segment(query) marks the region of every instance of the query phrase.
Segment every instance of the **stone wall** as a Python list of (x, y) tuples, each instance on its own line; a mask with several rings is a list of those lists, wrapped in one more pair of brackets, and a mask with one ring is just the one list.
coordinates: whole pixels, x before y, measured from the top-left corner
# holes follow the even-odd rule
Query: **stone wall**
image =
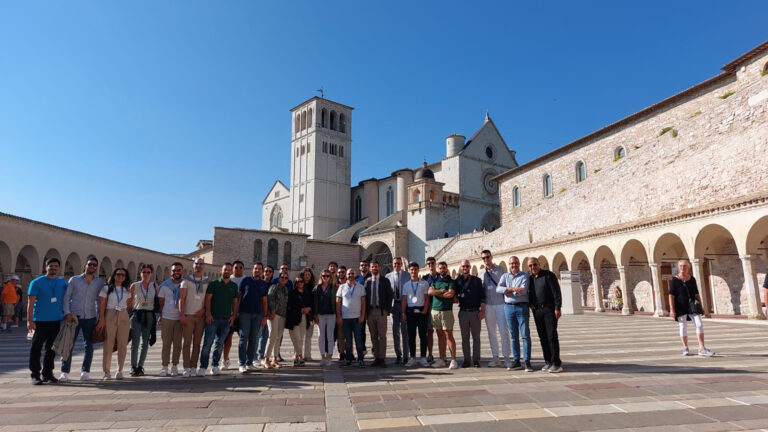
[(357, 269), (358, 267), (361, 254), (361, 249), (359, 245), (348, 243), (338, 243), (326, 241), (308, 240), (306, 244), (305, 254), (307, 261), (307, 266), (311, 268), (317, 277), (319, 271), (325, 268), (330, 261), (335, 261), (341, 266)]
[[(768, 172), (764, 165), (745, 155), (768, 155), (768, 76), (750, 73), (741, 76), (738, 82), (732, 74), (702, 88), (667, 108), (654, 110), (624, 126), (615, 127), (573, 146), (567, 146), (511, 172), (500, 184), (503, 219), (510, 247), (541, 241), (652, 217), (720, 201), (736, 192), (743, 195), (765, 191), (768, 184)], [(541, 190), (544, 174), (552, 175), (552, 197), (544, 198)], [(587, 178), (576, 183), (576, 165), (580, 160), (586, 164)], [(520, 187), (521, 205), (515, 209), (511, 204), (514, 186)], [(768, 58), (764, 52), (761, 57), (748, 65), (749, 70), (762, 67)], [(626, 157), (614, 160), (615, 150), (621, 146), (625, 151)], [(662, 130), (672, 128), (662, 135)]]

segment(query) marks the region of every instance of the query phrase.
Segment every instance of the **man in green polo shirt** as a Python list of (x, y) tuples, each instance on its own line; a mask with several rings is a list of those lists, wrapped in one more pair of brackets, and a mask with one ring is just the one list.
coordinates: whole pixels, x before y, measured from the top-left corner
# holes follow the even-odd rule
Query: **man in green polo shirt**
[(438, 368), (446, 366), (446, 342), (451, 354), (452, 358), (449, 369), (458, 369), (459, 366), (456, 360), (456, 346), (452, 331), (454, 326), (454, 318), (452, 310), (456, 291), (455, 282), (451, 277), (448, 271), (446, 262), (442, 261), (438, 263), (438, 276), (432, 283), (427, 294), (432, 297), (432, 315), (434, 328), (437, 332), (438, 337), (439, 353), (440, 359), (434, 363), (433, 367)]
[(238, 286), (230, 279), (233, 269), (232, 263), (226, 263), (222, 266), (220, 278), (208, 284), (205, 299), (206, 323), (203, 344), (200, 361), (200, 370), (197, 376), (203, 376), (208, 366), (211, 346), (214, 345), (211, 375), (220, 375), (219, 362), (221, 358), (223, 344), (237, 315), (238, 305)]

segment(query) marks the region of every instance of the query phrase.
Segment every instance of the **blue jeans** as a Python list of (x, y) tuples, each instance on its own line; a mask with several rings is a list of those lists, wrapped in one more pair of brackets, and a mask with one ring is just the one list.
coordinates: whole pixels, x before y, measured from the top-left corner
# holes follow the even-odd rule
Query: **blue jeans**
[(521, 356), (519, 338), (522, 334), (523, 344), (523, 361), (530, 361), (531, 355), (531, 341), (529, 323), (530, 312), (528, 303), (522, 304), (506, 304), (504, 308), (506, 318), (511, 337), (512, 345), (513, 357), (515, 361), (519, 361)]
[(68, 360), (62, 361), (61, 372), (64, 373), (69, 373), (71, 369), (72, 355), (77, 337), (82, 329), (84, 355), (83, 364), (81, 370), (83, 372), (90, 372), (90, 369), (93, 357), (93, 345), (91, 341), (91, 336), (96, 324), (97, 318), (85, 319), (78, 316), (78, 324), (76, 328), (72, 346), (70, 351)]
[(258, 359), (263, 360), (265, 356), (266, 348), (268, 340), (269, 334), (268, 326), (265, 325), (261, 327), (259, 334), (258, 349)]
[(214, 318), (211, 324), (205, 325), (204, 338), (200, 360), (200, 368), (204, 370), (208, 368), (211, 346), (214, 345), (214, 347), (212, 363), (214, 367), (218, 367), (222, 352), (223, 345), (229, 333), (229, 318)]
[(364, 349), (362, 335), (362, 325), (357, 317), (351, 319), (343, 319), (343, 329), (345, 337), (346, 349), (346, 353), (352, 353), (353, 336), (357, 351), (357, 358), (362, 362), (364, 354)]
[(238, 350), (239, 356), (239, 366), (252, 365), (256, 354), (256, 349), (261, 331), (261, 324), (263, 315), (258, 313), (239, 313), (240, 327), (240, 337)]

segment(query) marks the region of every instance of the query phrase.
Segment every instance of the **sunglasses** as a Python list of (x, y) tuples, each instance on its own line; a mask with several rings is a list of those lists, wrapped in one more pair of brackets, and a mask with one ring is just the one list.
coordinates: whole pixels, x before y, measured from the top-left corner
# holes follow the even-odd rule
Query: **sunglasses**
[(287, 280), (288, 278), (289, 277), (281, 276), (283, 277), (278, 278), (282, 280), (283, 279)]
[(153, 272), (149, 271), (142, 271), (141, 274), (150, 274)]
[(480, 257), (484, 260), (486, 259), (490, 259), (492, 257), (488, 256), (484, 256)]
[(99, 265), (95, 263), (89, 263), (88, 262), (87, 267), (96, 267)]
[(323, 275), (320, 277), (325, 278), (329, 278), (332, 276), (328, 275)]
[(116, 273), (115, 276), (118, 277), (118, 276), (122, 277), (126, 277), (126, 274), (124, 273)]
[(205, 264), (203, 263), (194, 263), (194, 266), (202, 266)]

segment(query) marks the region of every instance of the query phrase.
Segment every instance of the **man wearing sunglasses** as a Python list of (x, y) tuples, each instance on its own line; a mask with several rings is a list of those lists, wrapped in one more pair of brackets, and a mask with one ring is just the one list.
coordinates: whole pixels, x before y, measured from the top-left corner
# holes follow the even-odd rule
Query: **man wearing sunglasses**
[[(72, 346), (73, 347), (78, 335), (82, 331), (84, 357), (81, 369), (80, 379), (84, 381), (88, 380), (93, 356), (93, 345), (91, 341), (91, 336), (95, 327), (98, 316), (98, 304), (99, 294), (105, 284), (103, 280), (96, 275), (98, 268), (98, 259), (93, 256), (89, 256), (83, 268), (84, 272), (70, 278), (67, 289), (64, 294), (62, 306), (67, 322), (73, 322), (76, 316), (78, 321)], [(62, 361), (59, 382), (65, 383), (70, 381), (69, 375), (72, 362), (72, 350), (70, 350), (68, 359)]]
[[(483, 286), (486, 290), (486, 324), (492, 356), (492, 360), (488, 363), (488, 367), (497, 367), (501, 366), (499, 355), (502, 354), (504, 358), (504, 367), (509, 368), (513, 365), (510, 361), (510, 344), (509, 331), (504, 312), (504, 294), (498, 293), (496, 289), (504, 273), (503, 269), (493, 263), (493, 257), (490, 251), (486, 249), (481, 252), (481, 257), (484, 263), (484, 267), (478, 276), (482, 280)], [(497, 334), (497, 330), (501, 340), (501, 353), (499, 351), (499, 340)]]
[(541, 344), (545, 362), (542, 371), (552, 373), (562, 372), (557, 326), (557, 322), (561, 315), (562, 298), (559, 283), (554, 273), (541, 268), (537, 258), (528, 258), (528, 267), (531, 273), (529, 284), (529, 304), (534, 313), (534, 319)]

